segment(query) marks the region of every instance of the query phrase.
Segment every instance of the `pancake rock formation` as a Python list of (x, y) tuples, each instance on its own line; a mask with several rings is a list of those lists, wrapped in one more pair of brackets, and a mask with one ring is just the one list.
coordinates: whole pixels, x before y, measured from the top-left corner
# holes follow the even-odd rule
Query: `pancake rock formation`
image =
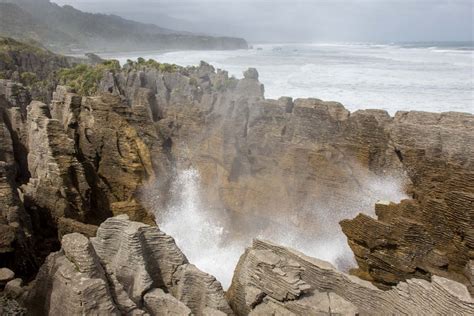
[(77, 315), (100, 314), (127, 315), (207, 315), (208, 311), (218, 313), (232, 314), (221, 285), (215, 278), (201, 271), (188, 262), (171, 237), (160, 231), (157, 227), (130, 221), (125, 214), (105, 221), (98, 229), (97, 236), (89, 239), (80, 233), (67, 234), (63, 237), (61, 251), (49, 255), (24, 299), (32, 314), (41, 315)]
[[(258, 80), (258, 71), (250, 68), (239, 81), (203, 62), (199, 67), (178, 68), (175, 72), (162, 72), (152, 67), (128, 65), (119, 73), (110, 74), (101, 82), (101, 90), (124, 96), (132, 107), (143, 106), (148, 109), (167, 149), (173, 170), (185, 170), (191, 166), (199, 171), (206, 203), (225, 209), (233, 225), (269, 227), (288, 227), (288, 222), (296, 230), (332, 235), (332, 227), (342, 220), (342, 228), (356, 257), (359, 268), (352, 272), (386, 290), (401, 281), (414, 277), (428, 280), (434, 274), (466, 284), (472, 293), (473, 289), (474, 187), (474, 116), (466, 113), (399, 112), (393, 117), (380, 110), (362, 110), (351, 113), (337, 102), (326, 102), (316, 99), (293, 99), (265, 100), (263, 86)], [(366, 214), (373, 214), (373, 192), (384, 186), (373, 179), (389, 179), (402, 185), (407, 194), (401, 203), (379, 203), (375, 209), (376, 219)], [(321, 225), (320, 217), (307, 210), (312, 204), (331, 214), (330, 225)], [(355, 204), (366, 213), (349, 220), (355, 210), (345, 210)], [(288, 210), (299, 210), (290, 219), (287, 215)]]
[[(113, 61), (95, 61), (100, 64), (72, 66), (80, 61), (67, 59), (8, 40), (2, 40), (0, 70), (7, 79), (0, 79), (0, 268), (6, 268), (0, 300), (16, 307), (24, 303), (32, 314), (152, 314), (244, 315), (289, 314), (405, 314), (472, 314), (474, 268), (474, 115), (463, 113), (398, 112), (394, 117), (382, 110), (363, 110), (350, 113), (342, 104), (314, 99), (265, 99), (257, 70), (249, 69), (240, 80), (203, 62), (197, 67), (183, 67), (142, 60), (121, 66)], [(332, 240), (341, 226), (359, 266), (346, 274), (337, 271), (330, 265), (268, 242), (258, 241), (242, 255), (229, 291), (225, 295), (219, 281), (190, 264), (171, 238), (156, 227), (173, 202), (173, 182), (180, 173), (191, 168), (199, 174), (203, 205), (224, 217), (224, 243), (271, 231), (297, 232), (307, 240)], [(378, 201), (387, 184), (400, 189), (394, 195), (402, 202)]]
[(380, 290), (371, 284), (356, 277), (339, 272), (329, 263), (309, 257), (297, 251), (260, 240), (255, 240), (253, 246), (247, 249), (237, 266), (231, 287), (227, 294), (231, 306), (239, 315), (379, 315), (471, 315), (474, 311), (474, 301), (464, 285), (435, 275), (431, 283), (420, 279), (411, 279), (405, 282), (401, 282), (395, 287), (387, 291)]

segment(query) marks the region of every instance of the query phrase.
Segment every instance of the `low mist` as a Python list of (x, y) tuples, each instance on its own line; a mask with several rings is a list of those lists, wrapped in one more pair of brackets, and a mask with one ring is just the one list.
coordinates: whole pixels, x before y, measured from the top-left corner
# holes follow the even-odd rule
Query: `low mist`
[(182, 0), (178, 1), (160, 0), (139, 0), (135, 1), (113, 0), (94, 1), (88, 0), (51, 0), (60, 4), (69, 4), (85, 11), (115, 14), (133, 20), (153, 24), (175, 30), (210, 34), (242, 37), (253, 42), (303, 42), (340, 41), (373, 41), (382, 42), (405, 41), (417, 41), (472, 40), (473, 6), (470, 0), (421, 0), (416, 1), (404, 0), (382, 0), (378, 1), (358, 0), (290, 0)]
[[(359, 180), (363, 194), (357, 204), (350, 203), (342, 208), (329, 205), (324, 201), (308, 201), (304, 209), (279, 210), (274, 213), (277, 218), (256, 219), (236, 218), (227, 213), (224, 209), (207, 204), (204, 200), (200, 176), (198, 171), (193, 168), (177, 172), (177, 177), (173, 180), (170, 201), (165, 209), (155, 208), (157, 223), (161, 230), (174, 237), (176, 242), (191, 262), (204, 271), (215, 276), (227, 289), (230, 285), (234, 270), (239, 258), (255, 238), (267, 240), (296, 249), (308, 255), (330, 262), (343, 271), (355, 266), (355, 260), (339, 224), (342, 219), (352, 218), (362, 211), (373, 215), (374, 204), (381, 199), (396, 202), (408, 197), (403, 193), (403, 182), (393, 178), (381, 178), (375, 176)], [(320, 224), (315, 230), (301, 229), (296, 224), (296, 218), (303, 215)], [(157, 193), (150, 188), (143, 197), (158, 201)], [(149, 200), (144, 202), (151, 204)]]

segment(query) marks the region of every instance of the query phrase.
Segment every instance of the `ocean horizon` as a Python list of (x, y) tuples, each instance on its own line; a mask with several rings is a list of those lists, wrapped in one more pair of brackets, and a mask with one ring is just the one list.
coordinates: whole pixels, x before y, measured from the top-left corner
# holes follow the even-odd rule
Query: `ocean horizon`
[(374, 108), (387, 110), (392, 116), (395, 112), (412, 110), (438, 112), (458, 111), (474, 113), (474, 42), (411, 42), (389, 43), (340, 43), (258, 44), (251, 44), (252, 49), (229, 51), (168, 51), (116, 53), (100, 55), (105, 58), (115, 58), (123, 64), (129, 59), (136, 60), (139, 56), (147, 59), (151, 58), (164, 63), (173, 63), (183, 66), (198, 65), (201, 60), (206, 61), (217, 68), (228, 71), (231, 76), (242, 79), (242, 72), (251, 67), (257, 68), (260, 75), (260, 81), (265, 85), (265, 98), (276, 99), (282, 96), (297, 98), (306, 98), (313, 97), (328, 101), (339, 101), (351, 111)]

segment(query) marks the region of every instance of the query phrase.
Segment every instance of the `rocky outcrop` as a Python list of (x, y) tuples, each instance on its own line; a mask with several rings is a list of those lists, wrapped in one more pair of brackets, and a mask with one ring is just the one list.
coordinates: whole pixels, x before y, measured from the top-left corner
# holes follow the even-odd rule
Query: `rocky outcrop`
[[(314, 99), (292, 99), (266, 100), (256, 69), (248, 69), (240, 81), (203, 62), (199, 67), (183, 67), (142, 60), (122, 67), (102, 67), (93, 75), (105, 74), (100, 82), (80, 82), (82, 77), (74, 78), (76, 85), (95, 84), (100, 91), (94, 96), (79, 95), (70, 88), (58, 85), (50, 104), (30, 100), (31, 87), (0, 79), (0, 260), (28, 282), (41, 261), (52, 251), (29, 294), (29, 303), (39, 313), (56, 313), (70, 300), (67, 313), (165, 313), (169, 310), (185, 314), (212, 314), (231, 313), (218, 281), (189, 263), (171, 238), (154, 227), (154, 210), (158, 219), (172, 202), (170, 186), (176, 175), (192, 167), (199, 172), (203, 194), (201, 203), (224, 214), (224, 236), (230, 240), (257, 232), (278, 231), (296, 231), (307, 238), (332, 240), (340, 220), (359, 267), (351, 273), (375, 284), (377, 288), (296, 252), (259, 241), (243, 256), (228, 297), (237, 314), (265, 314), (277, 312), (289, 314), (366, 313), (386, 310), (396, 314), (405, 309), (414, 313), (457, 311), (471, 312), (472, 304), (465, 296), (465, 285), (472, 291), (473, 263), (473, 118), (471, 114), (402, 112), (391, 118), (385, 111), (371, 110), (348, 112), (342, 104)], [(397, 197), (406, 197), (400, 204), (380, 201), (373, 212), (373, 205), (385, 187), (393, 184), (402, 191)], [(12, 293), (23, 286), (18, 280), (11, 285)], [(126, 213), (131, 220), (120, 217), (108, 218)], [(351, 220), (355, 211), (364, 213)], [(43, 303), (57, 304), (54, 308)]]
[[(177, 172), (192, 167), (200, 173), (206, 204), (225, 209), (232, 223), (253, 223), (242, 225), (274, 228), (279, 225), (310, 233), (318, 230), (318, 235), (331, 235), (339, 221), (353, 216), (354, 211), (364, 211), (366, 215), (361, 215), (352, 221), (343, 221), (342, 225), (359, 265), (358, 275), (385, 288), (412, 277), (428, 279), (433, 273), (470, 285), (472, 253), (472, 172), (473, 115), (457, 113), (434, 114), (419, 112), (401, 112), (391, 118), (386, 111), (367, 110), (350, 113), (339, 103), (310, 99), (265, 100), (257, 71), (251, 68), (240, 81), (231, 78), (225, 73), (203, 62), (198, 68), (180, 68), (170, 74), (150, 67), (131, 68), (116, 74), (110, 74), (102, 83), (101, 89), (125, 96), (131, 106), (142, 105), (148, 109), (169, 151), (171, 162)], [(388, 207), (377, 221), (372, 219), (374, 204), (383, 192), (383, 186), (399, 187), (413, 199)], [(325, 216), (322, 226), (319, 212), (332, 213), (332, 217)], [(294, 216), (287, 218), (288, 210), (298, 210)]]
[(86, 314), (114, 314), (139, 315), (147, 312), (153, 315), (188, 315), (192, 313), (196, 315), (208, 315), (203, 311), (207, 310), (232, 314), (220, 283), (213, 277), (204, 273), (189, 263), (172, 238), (160, 231), (157, 227), (130, 221), (125, 215), (105, 220), (98, 230), (97, 237), (89, 239), (81, 234), (75, 233), (64, 236), (62, 240), (62, 249), (58, 252), (50, 255), (41, 269), (25, 300), (30, 312), (39, 315), (55, 315), (65, 313), (69, 315)]
[(468, 285), (472, 294), (473, 288), (471, 263), (473, 258), (474, 240), (474, 159), (474, 117), (468, 114), (456, 113), (432, 114), (433, 113), (399, 112), (389, 127), (391, 139), (398, 154), (413, 183), (413, 200), (406, 200), (399, 204), (381, 203), (376, 206), (377, 220), (361, 214), (352, 220), (345, 220), (341, 224), (359, 264), (358, 275), (363, 275), (379, 284), (394, 285), (403, 280), (413, 277), (429, 279), (432, 274), (450, 278)]
[(236, 269), (232, 285), (227, 294), (230, 304), (239, 315), (266, 315), (270, 314), (287, 315), (331, 315), (335, 314), (348, 315), (378, 315), (383, 314), (402, 315), (422, 315), (445, 314), (468, 315), (474, 313), (474, 301), (464, 285), (435, 275), (431, 283), (420, 279), (413, 279), (400, 283), (394, 288), (388, 291), (380, 290), (369, 283), (338, 271), (329, 263), (308, 257), (297, 251), (257, 239), (241, 258)]
[(71, 218), (84, 222), (86, 217), (86, 213), (90, 206), (90, 187), (87, 182), (84, 169), (75, 156), (75, 150), (74, 141), (66, 135), (59, 121), (51, 118), (49, 108), (46, 104), (35, 101), (29, 105), (28, 110), (27, 132), (28, 136), (28, 165), (31, 176), (27, 185), (23, 187), (26, 203), (34, 205), (40, 208), (52, 211), (51, 216), (56, 219), (63, 217)]
[[(151, 124), (150, 119), (131, 109), (118, 98), (105, 94), (99, 97), (88, 98), (83, 102), (83, 107), (78, 119), (78, 128), (76, 132), (79, 149), (83, 158), (91, 164), (97, 175), (97, 184), (106, 197), (112, 211), (127, 208), (120, 202), (128, 201), (128, 207), (135, 208), (133, 219), (145, 222), (152, 223), (151, 217), (136, 201), (138, 191), (143, 184), (155, 177), (155, 171), (150, 154), (158, 148), (156, 132), (152, 129), (146, 130)], [(142, 138), (143, 133), (148, 136)]]
[(77, 231), (89, 237), (94, 236), (98, 225), (108, 217), (120, 214), (129, 214), (132, 219), (154, 224), (153, 217), (138, 200), (141, 186), (155, 177), (156, 164), (152, 163), (151, 155), (158, 152), (161, 146), (151, 119), (142, 107), (131, 108), (119, 98), (108, 95), (84, 99), (66, 87), (58, 87), (50, 106), (36, 100), (30, 103), (29, 91), (21, 85), (8, 80), (0, 80), (1, 126), (1, 155), (4, 171), (0, 173), (3, 179), (1, 199), (2, 229), (1, 239), (2, 254), (9, 266), (21, 275), (36, 272), (37, 264), (52, 251), (59, 250), (59, 237)]
[[(198, 68), (183, 68), (171, 73), (162, 72), (151, 67), (132, 69), (107, 77), (102, 83), (101, 89), (125, 96), (131, 107), (142, 105), (148, 108), (164, 141), (169, 147), (169, 155), (176, 171), (185, 170), (191, 166), (199, 171), (208, 204), (224, 208), (236, 218), (247, 217), (263, 225), (278, 218), (284, 219), (288, 210), (297, 209), (303, 210), (316, 203), (323, 209), (329, 208), (343, 219), (344, 215), (343, 207), (351, 202), (356, 205), (361, 201), (360, 196), (371, 194), (365, 180), (379, 175), (394, 176), (405, 179), (401, 163), (389, 142), (385, 127), (392, 119), (384, 111), (360, 111), (351, 115), (341, 104), (314, 99), (296, 100), (285, 98), (278, 100), (264, 100), (264, 88), (258, 80), (258, 73), (255, 69), (247, 71), (243, 80), (232, 79), (225, 71), (216, 70), (211, 66), (203, 62)], [(302, 212), (299, 216), (290, 220), (299, 229), (311, 226), (313, 230), (318, 224), (309, 212)]]
[[(21, 274), (28, 273), (37, 268), (37, 263), (33, 254), (32, 226), (30, 217), (23, 206), (19, 192), (16, 180), (19, 175), (15, 153), (12, 125), (8, 113), (8, 102), (0, 96), (0, 204), (0, 262), (7, 267), (14, 268), (16, 272)], [(8, 98), (11, 99), (15, 96), (9, 95)], [(0, 82), (1, 87), (6, 82)], [(8, 82), (8, 88), (13, 87)]]

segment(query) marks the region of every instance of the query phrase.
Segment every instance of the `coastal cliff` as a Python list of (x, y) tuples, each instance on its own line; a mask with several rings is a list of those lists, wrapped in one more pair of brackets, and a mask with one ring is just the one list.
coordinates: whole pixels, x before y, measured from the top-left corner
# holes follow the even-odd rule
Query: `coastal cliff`
[(245, 39), (220, 36), (211, 36), (171, 30), (154, 25), (127, 20), (115, 15), (97, 14), (82, 12), (69, 5), (61, 6), (48, 0), (0, 0), (0, 36), (5, 36), (24, 41), (33, 41), (42, 45), (53, 51), (65, 53), (90, 52), (142, 51), (153, 50), (222, 50), (247, 49), (248, 45)]
[[(473, 313), (473, 251), (474, 115), (462, 113), (399, 112), (393, 117), (381, 110), (366, 110), (350, 113), (342, 104), (314, 99), (267, 100), (256, 69), (245, 71), (243, 79), (236, 79), (204, 62), (197, 67), (183, 67), (142, 60), (121, 66), (109, 61), (93, 65), (59, 63), (54, 72), (54, 91), (46, 88), (32, 97), (33, 83), (17, 80), (27, 71), (41, 78), (41, 69), (22, 69), (38, 57), (33, 53), (0, 68), (9, 77), (0, 80), (0, 250), (0, 262), (29, 284), (24, 286), (7, 283), (4, 291), (37, 315), (53, 314), (67, 307), (70, 314), (97, 313), (135, 314), (142, 313), (161, 315), (166, 307), (178, 314), (217, 315), (224, 313), (237, 315), (278, 313), (295, 314), (379, 314), (384, 311), (413, 314), (454, 312), (467, 315)], [(200, 173), (204, 203), (227, 214), (230, 226), (273, 230), (291, 227), (314, 240), (334, 234), (340, 223), (359, 266), (348, 275), (338, 271), (330, 264), (312, 259), (288, 248), (257, 240), (242, 256), (227, 294), (218, 281), (192, 265), (173, 241), (156, 226), (171, 200), (170, 190), (176, 174), (191, 167)], [(398, 204), (387, 201), (374, 202), (366, 196), (377, 194), (377, 180), (383, 179), (401, 184), (405, 199)], [(334, 216), (321, 223), (321, 214), (305, 211), (312, 204)], [(243, 231), (235, 228), (225, 238), (239, 239)], [(352, 219), (350, 205), (357, 205), (361, 214)], [(53, 54), (52, 60), (64, 60)]]

